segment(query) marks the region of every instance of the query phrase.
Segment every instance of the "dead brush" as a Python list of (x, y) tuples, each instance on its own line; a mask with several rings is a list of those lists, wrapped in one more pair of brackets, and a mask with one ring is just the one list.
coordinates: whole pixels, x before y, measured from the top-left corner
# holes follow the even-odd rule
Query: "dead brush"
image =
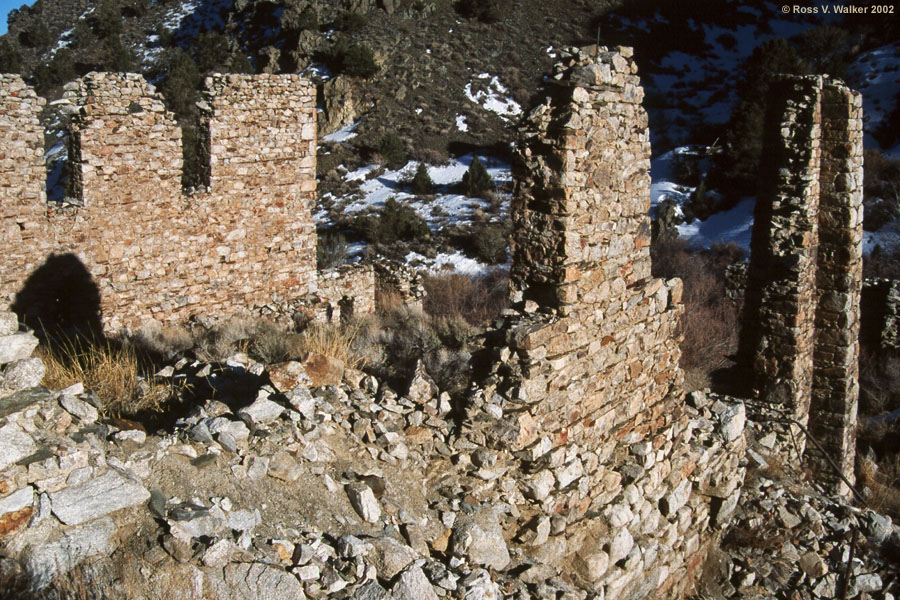
[(895, 519), (900, 518), (900, 454), (893, 454), (877, 462), (872, 455), (866, 456), (857, 454), (857, 477), (863, 489), (869, 508), (879, 513), (889, 515)]
[(458, 273), (453, 273), (430, 275), (424, 279), (423, 284), (427, 292), (424, 304), (425, 312), (435, 318), (461, 319), (475, 326), (482, 326), (487, 322), (499, 315), (500, 311), (508, 305), (507, 275), (501, 272), (494, 272), (480, 278)]
[(107, 416), (133, 415), (146, 410), (158, 412), (174, 392), (170, 385), (156, 382), (149, 368), (143, 365), (133, 346), (108, 339), (69, 338), (51, 337), (46, 344), (38, 348), (36, 355), (42, 359), (46, 368), (43, 384), (52, 389), (60, 389), (78, 383), (97, 394), (103, 404), (103, 413)]

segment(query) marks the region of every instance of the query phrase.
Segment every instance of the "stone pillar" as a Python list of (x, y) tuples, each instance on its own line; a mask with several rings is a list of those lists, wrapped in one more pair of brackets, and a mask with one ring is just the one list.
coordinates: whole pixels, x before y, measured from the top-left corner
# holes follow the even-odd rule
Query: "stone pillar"
[[(858, 380), (858, 349), (862, 254), (862, 140), (861, 97), (840, 83), (820, 76), (784, 77), (772, 86), (762, 177), (766, 186), (756, 204), (740, 358), (752, 368), (756, 395), (807, 427), (848, 479), (853, 477)], [(847, 494), (849, 490), (818, 450), (806, 443), (806, 457), (824, 483), (835, 493)]]
[(72, 121), (69, 158), (70, 162), (69, 195), (89, 207), (118, 206), (144, 202), (168, 201), (181, 195), (182, 159), (181, 132), (172, 114), (166, 110), (161, 96), (139, 74), (93, 72), (66, 86), (64, 97), (79, 109)]
[[(227, 211), (227, 222), (221, 222), (226, 216), (216, 217), (223, 230), (240, 231), (244, 220), (263, 221), (254, 242), (260, 249), (270, 244), (277, 252), (290, 252), (294, 266), (291, 272), (278, 273), (275, 284), (292, 289), (289, 295), (316, 292), (316, 236), (312, 213), (316, 198), (316, 93), (314, 85), (296, 75), (216, 75), (207, 77), (202, 132), (208, 143), (209, 181), (210, 195)], [(233, 234), (231, 239), (222, 240), (230, 254), (245, 252), (240, 234)]]
[(773, 98), (766, 124), (766, 138), (762, 179), (766, 182), (755, 207), (744, 327), (740, 351), (752, 365), (756, 394), (761, 398), (777, 405), (791, 417), (806, 425), (811, 401), (815, 298), (816, 290), (815, 271), (818, 229), (818, 219), (821, 119), (820, 103), (821, 77), (786, 78), (772, 85)]
[(0, 79), (0, 246), (4, 248), (0, 262), (0, 304), (9, 304), (22, 278), (21, 270), (34, 267), (32, 245), (35, 239), (44, 237), (46, 230), (46, 170), (43, 154), (43, 129), (38, 118), (45, 103), (18, 75), (1, 74)]
[[(810, 431), (825, 447), (848, 479), (853, 480), (855, 452), (855, 433), (857, 421), (860, 300), (862, 283), (863, 163), (862, 99), (860, 94), (834, 82), (826, 82), (822, 96), (822, 152), (819, 212), (819, 243), (817, 271), (818, 304), (816, 310), (815, 326), (817, 331), (814, 357), (813, 398), (810, 414)], [(821, 480), (844, 496), (850, 493), (849, 488), (828, 465), (823, 464), (812, 448), (806, 451)]]
[(643, 95), (634, 63), (627, 57), (615, 52), (605, 52), (594, 63), (574, 70), (570, 78), (560, 82), (559, 98), (552, 104), (539, 107), (530, 117), (532, 128), (524, 133), (521, 158), (514, 164), (516, 188), (511, 209), (513, 222), (511, 282), (515, 299), (529, 299), (565, 314), (581, 308), (610, 303), (613, 297), (625, 295), (625, 288), (650, 277), (649, 167), (650, 149), (647, 115), (641, 105)]

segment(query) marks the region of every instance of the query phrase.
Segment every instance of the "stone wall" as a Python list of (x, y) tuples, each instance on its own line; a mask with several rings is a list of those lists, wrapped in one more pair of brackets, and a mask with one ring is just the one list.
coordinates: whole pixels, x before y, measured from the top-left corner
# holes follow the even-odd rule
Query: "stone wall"
[(31, 271), (38, 266), (32, 248), (35, 240), (46, 237), (46, 206), (45, 183), (46, 175), (43, 154), (43, 129), (39, 121), (39, 115), (45, 103), (18, 75), (0, 75), (0, 234), (4, 248), (0, 256), (0, 288), (5, 292), (21, 284), (21, 270)]
[(327, 320), (336, 321), (357, 315), (374, 313), (375, 309), (375, 296), (376, 282), (375, 271), (371, 265), (344, 265), (344, 266), (321, 272), (318, 278), (318, 295), (326, 306), (324, 318)]
[[(853, 476), (858, 378), (859, 305), (862, 269), (862, 136), (860, 95), (838, 82), (818, 76), (785, 77), (773, 85), (761, 178), (767, 187), (756, 204), (740, 358), (752, 368), (756, 395), (782, 408), (786, 416), (806, 425), (849, 479)], [(832, 490), (846, 495), (849, 490), (818, 452), (807, 452), (809, 460)]]
[[(137, 74), (92, 73), (66, 87), (65, 99), (73, 106), (69, 177), (71, 205), (47, 205), (44, 196), (43, 133), (37, 119), (43, 102), (15, 76), (4, 76), (0, 86), (5, 111), (0, 116), (0, 134), (9, 153), (2, 176), (3, 244), (14, 249), (3, 254), (0, 296), (33, 326), (41, 323), (73, 327), (133, 328), (150, 321), (180, 321), (194, 315), (232, 316), (265, 313), (290, 314), (317, 301), (316, 238), (311, 212), (315, 197), (315, 87), (294, 75), (215, 75), (206, 81), (204, 125), (209, 167), (209, 191), (186, 196), (181, 191), (182, 157), (181, 132), (156, 91)], [(371, 285), (352, 294), (374, 295)], [(358, 303), (368, 311), (373, 302), (364, 298)]]
[(468, 426), (488, 444), (514, 453), (527, 477), (525, 496), (532, 500), (528, 508), (545, 517), (552, 536), (531, 548), (535, 560), (563, 566), (606, 598), (678, 596), (715, 536), (710, 525), (724, 523), (736, 501), (744, 471), (739, 465), (743, 450), (743, 406), (720, 403), (708, 417), (726, 429), (702, 429), (696, 409), (684, 407), (680, 350), (681, 280), (664, 281), (650, 276), (650, 145), (641, 89), (629, 48), (596, 53), (573, 52), (556, 66), (550, 98), (526, 117), (513, 166), (514, 179), (511, 297), (514, 306), (501, 329), (487, 334), (493, 361), (484, 392), (473, 399)]

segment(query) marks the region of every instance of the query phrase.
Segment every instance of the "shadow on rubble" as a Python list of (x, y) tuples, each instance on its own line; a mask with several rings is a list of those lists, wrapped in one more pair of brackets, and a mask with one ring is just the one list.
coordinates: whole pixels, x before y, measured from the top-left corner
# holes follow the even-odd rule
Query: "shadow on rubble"
[(752, 397), (752, 384), (753, 378), (751, 370), (746, 365), (734, 364), (733, 365), (714, 370), (710, 374), (710, 387), (712, 391), (737, 398), (747, 399)]

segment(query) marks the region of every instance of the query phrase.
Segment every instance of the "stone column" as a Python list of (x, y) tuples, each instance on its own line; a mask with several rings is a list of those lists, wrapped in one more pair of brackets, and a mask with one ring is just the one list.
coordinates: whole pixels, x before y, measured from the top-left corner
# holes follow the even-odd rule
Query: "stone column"
[[(858, 396), (858, 371), (861, 289), (862, 285), (863, 159), (861, 95), (838, 83), (828, 82), (822, 90), (822, 152), (819, 215), (819, 242), (817, 279), (818, 297), (815, 322), (817, 332), (814, 358), (813, 397), (810, 414), (810, 431), (823, 445), (848, 479), (853, 480)], [(829, 465), (825, 464), (817, 451), (807, 447), (807, 457), (822, 480), (843, 496), (851, 491)]]
[[(757, 200), (740, 356), (752, 369), (756, 394), (808, 428), (847, 479), (853, 478), (858, 390), (859, 311), (862, 279), (862, 128), (860, 95), (837, 82), (821, 76), (784, 77), (773, 85), (762, 176), (767, 187)], [(806, 443), (806, 457), (820, 481), (836, 493), (844, 495), (850, 491), (819, 450)], [(796, 439), (806, 441), (795, 427)]]
[(740, 353), (752, 367), (755, 391), (759, 398), (775, 404), (792, 418), (806, 424), (811, 400), (816, 282), (815, 271), (817, 249), (821, 123), (820, 98), (822, 81), (820, 77), (784, 78), (772, 85), (771, 94), (773, 98), (766, 124), (767, 130), (762, 178), (766, 184), (755, 206), (744, 328), (742, 333)]

